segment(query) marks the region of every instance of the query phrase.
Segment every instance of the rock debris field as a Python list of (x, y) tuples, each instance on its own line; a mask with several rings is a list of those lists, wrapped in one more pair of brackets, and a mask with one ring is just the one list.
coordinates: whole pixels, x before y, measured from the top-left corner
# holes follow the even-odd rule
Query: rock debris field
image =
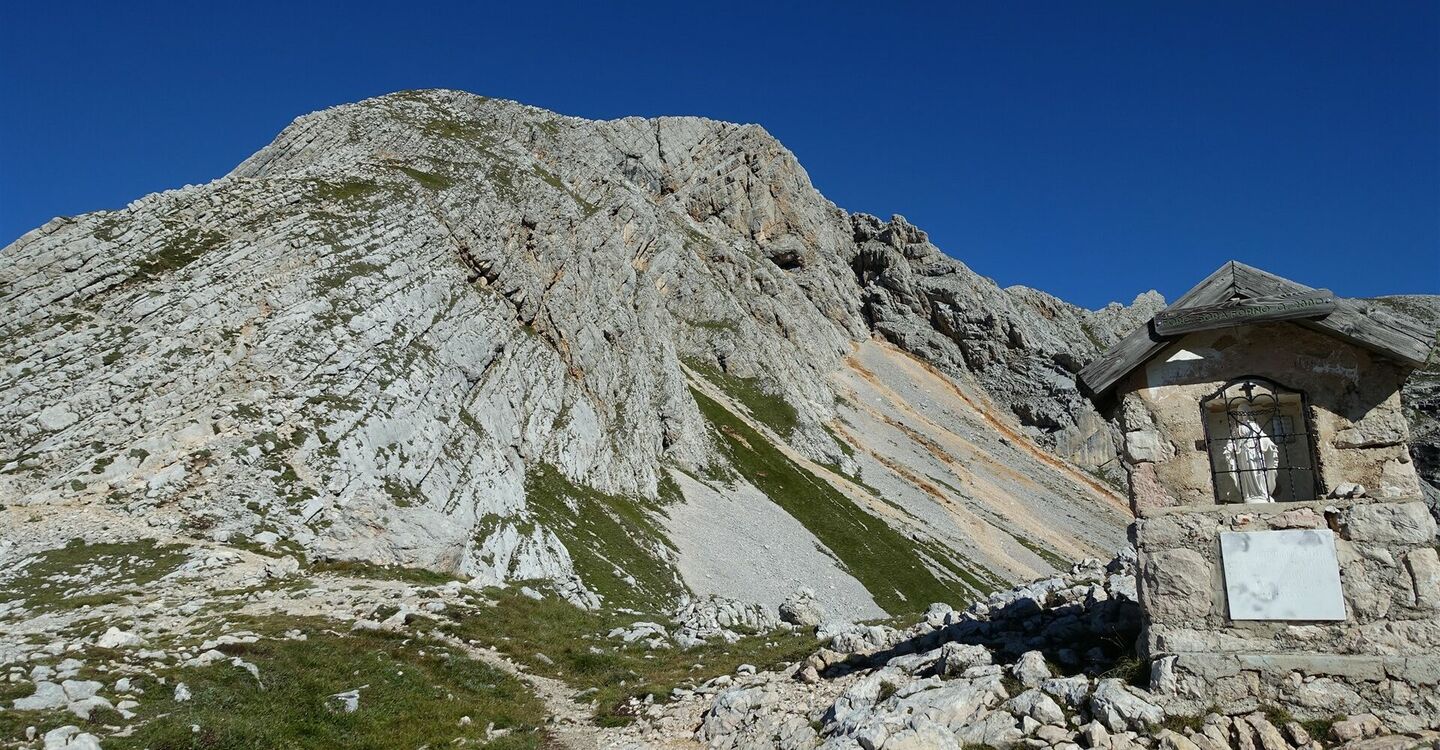
[(713, 597), (688, 601), (669, 613), (594, 613), (569, 604), (552, 581), (501, 588), (410, 569), (303, 562), (276, 549), (241, 550), (187, 538), (128, 537), (142, 528), (90, 517), (72, 523), (93, 536), (54, 547), (52, 538), (5, 546), (0, 638), (0, 746), (20, 748), (148, 748), (273, 744), (398, 747), (807, 748), (1181, 748), (1431, 748), (1440, 736), (1392, 732), (1372, 715), (1301, 720), (1262, 709), (1240, 716), (1168, 716), (1150, 698), (1133, 649), (1139, 623), (1133, 554), (1075, 565), (1067, 572), (992, 594), (960, 608), (936, 602), (916, 621), (855, 622), (830, 617), (809, 591), (799, 591), (775, 611)]

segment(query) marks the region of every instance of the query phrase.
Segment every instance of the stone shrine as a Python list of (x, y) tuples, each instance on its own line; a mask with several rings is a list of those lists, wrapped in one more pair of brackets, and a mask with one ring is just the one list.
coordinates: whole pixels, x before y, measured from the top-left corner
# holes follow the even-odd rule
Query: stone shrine
[(1141, 651), (1151, 664), (1151, 688), (1172, 713), (1243, 712), (1265, 707), (1283, 708), (1304, 719), (1372, 711), (1399, 729), (1440, 728), (1440, 572), (1435, 521), (1426, 507), (1407, 446), (1409, 436), (1398, 393), (1408, 374), (1431, 356), (1434, 334), (1361, 300), (1343, 299), (1231, 261), (1080, 372), (1081, 383), (1103, 411), (1117, 417), (1124, 435), (1118, 450), (1128, 475), (1140, 572), (1138, 587), (1144, 614)]

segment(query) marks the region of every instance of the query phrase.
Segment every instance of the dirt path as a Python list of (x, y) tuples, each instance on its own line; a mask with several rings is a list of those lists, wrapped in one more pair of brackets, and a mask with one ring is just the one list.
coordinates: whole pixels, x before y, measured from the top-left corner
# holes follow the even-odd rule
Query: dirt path
[(683, 730), (677, 732), (674, 727), (662, 728), (643, 722), (624, 727), (601, 727), (594, 724), (589, 704), (578, 698), (578, 692), (564, 681), (530, 673), (500, 653), (472, 646), (456, 640), (445, 639), (475, 659), (515, 677), (530, 687), (545, 705), (549, 718), (546, 741), (543, 746), (547, 750), (700, 750), (703, 746), (693, 738), (693, 728), (699, 721), (700, 706), (670, 706)]
[(532, 689), (545, 705), (549, 718), (547, 747), (559, 750), (596, 750), (604, 746), (603, 740), (606, 730), (593, 724), (586, 705), (576, 700), (576, 691), (560, 680), (529, 673), (508, 658), (496, 652), (466, 644), (456, 639), (446, 639), (454, 646), (464, 651), (473, 658), (519, 679)]

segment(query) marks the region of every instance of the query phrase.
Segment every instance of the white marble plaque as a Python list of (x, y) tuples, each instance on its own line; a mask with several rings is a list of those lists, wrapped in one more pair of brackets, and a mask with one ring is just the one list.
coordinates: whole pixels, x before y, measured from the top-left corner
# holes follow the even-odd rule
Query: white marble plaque
[(1302, 529), (1252, 532), (1220, 532), (1220, 543), (1229, 613), (1232, 620), (1311, 621), (1344, 621), (1346, 614), (1333, 532), (1329, 530)]

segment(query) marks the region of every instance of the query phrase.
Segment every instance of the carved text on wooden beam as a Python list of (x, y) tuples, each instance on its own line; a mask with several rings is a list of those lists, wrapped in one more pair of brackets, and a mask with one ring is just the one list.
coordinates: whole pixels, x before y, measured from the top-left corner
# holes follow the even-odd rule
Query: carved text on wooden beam
[(1233, 300), (1217, 304), (1162, 311), (1153, 317), (1154, 332), (1162, 337), (1241, 324), (1325, 316), (1336, 309), (1335, 297), (1328, 289), (1317, 289), (1277, 295)]

